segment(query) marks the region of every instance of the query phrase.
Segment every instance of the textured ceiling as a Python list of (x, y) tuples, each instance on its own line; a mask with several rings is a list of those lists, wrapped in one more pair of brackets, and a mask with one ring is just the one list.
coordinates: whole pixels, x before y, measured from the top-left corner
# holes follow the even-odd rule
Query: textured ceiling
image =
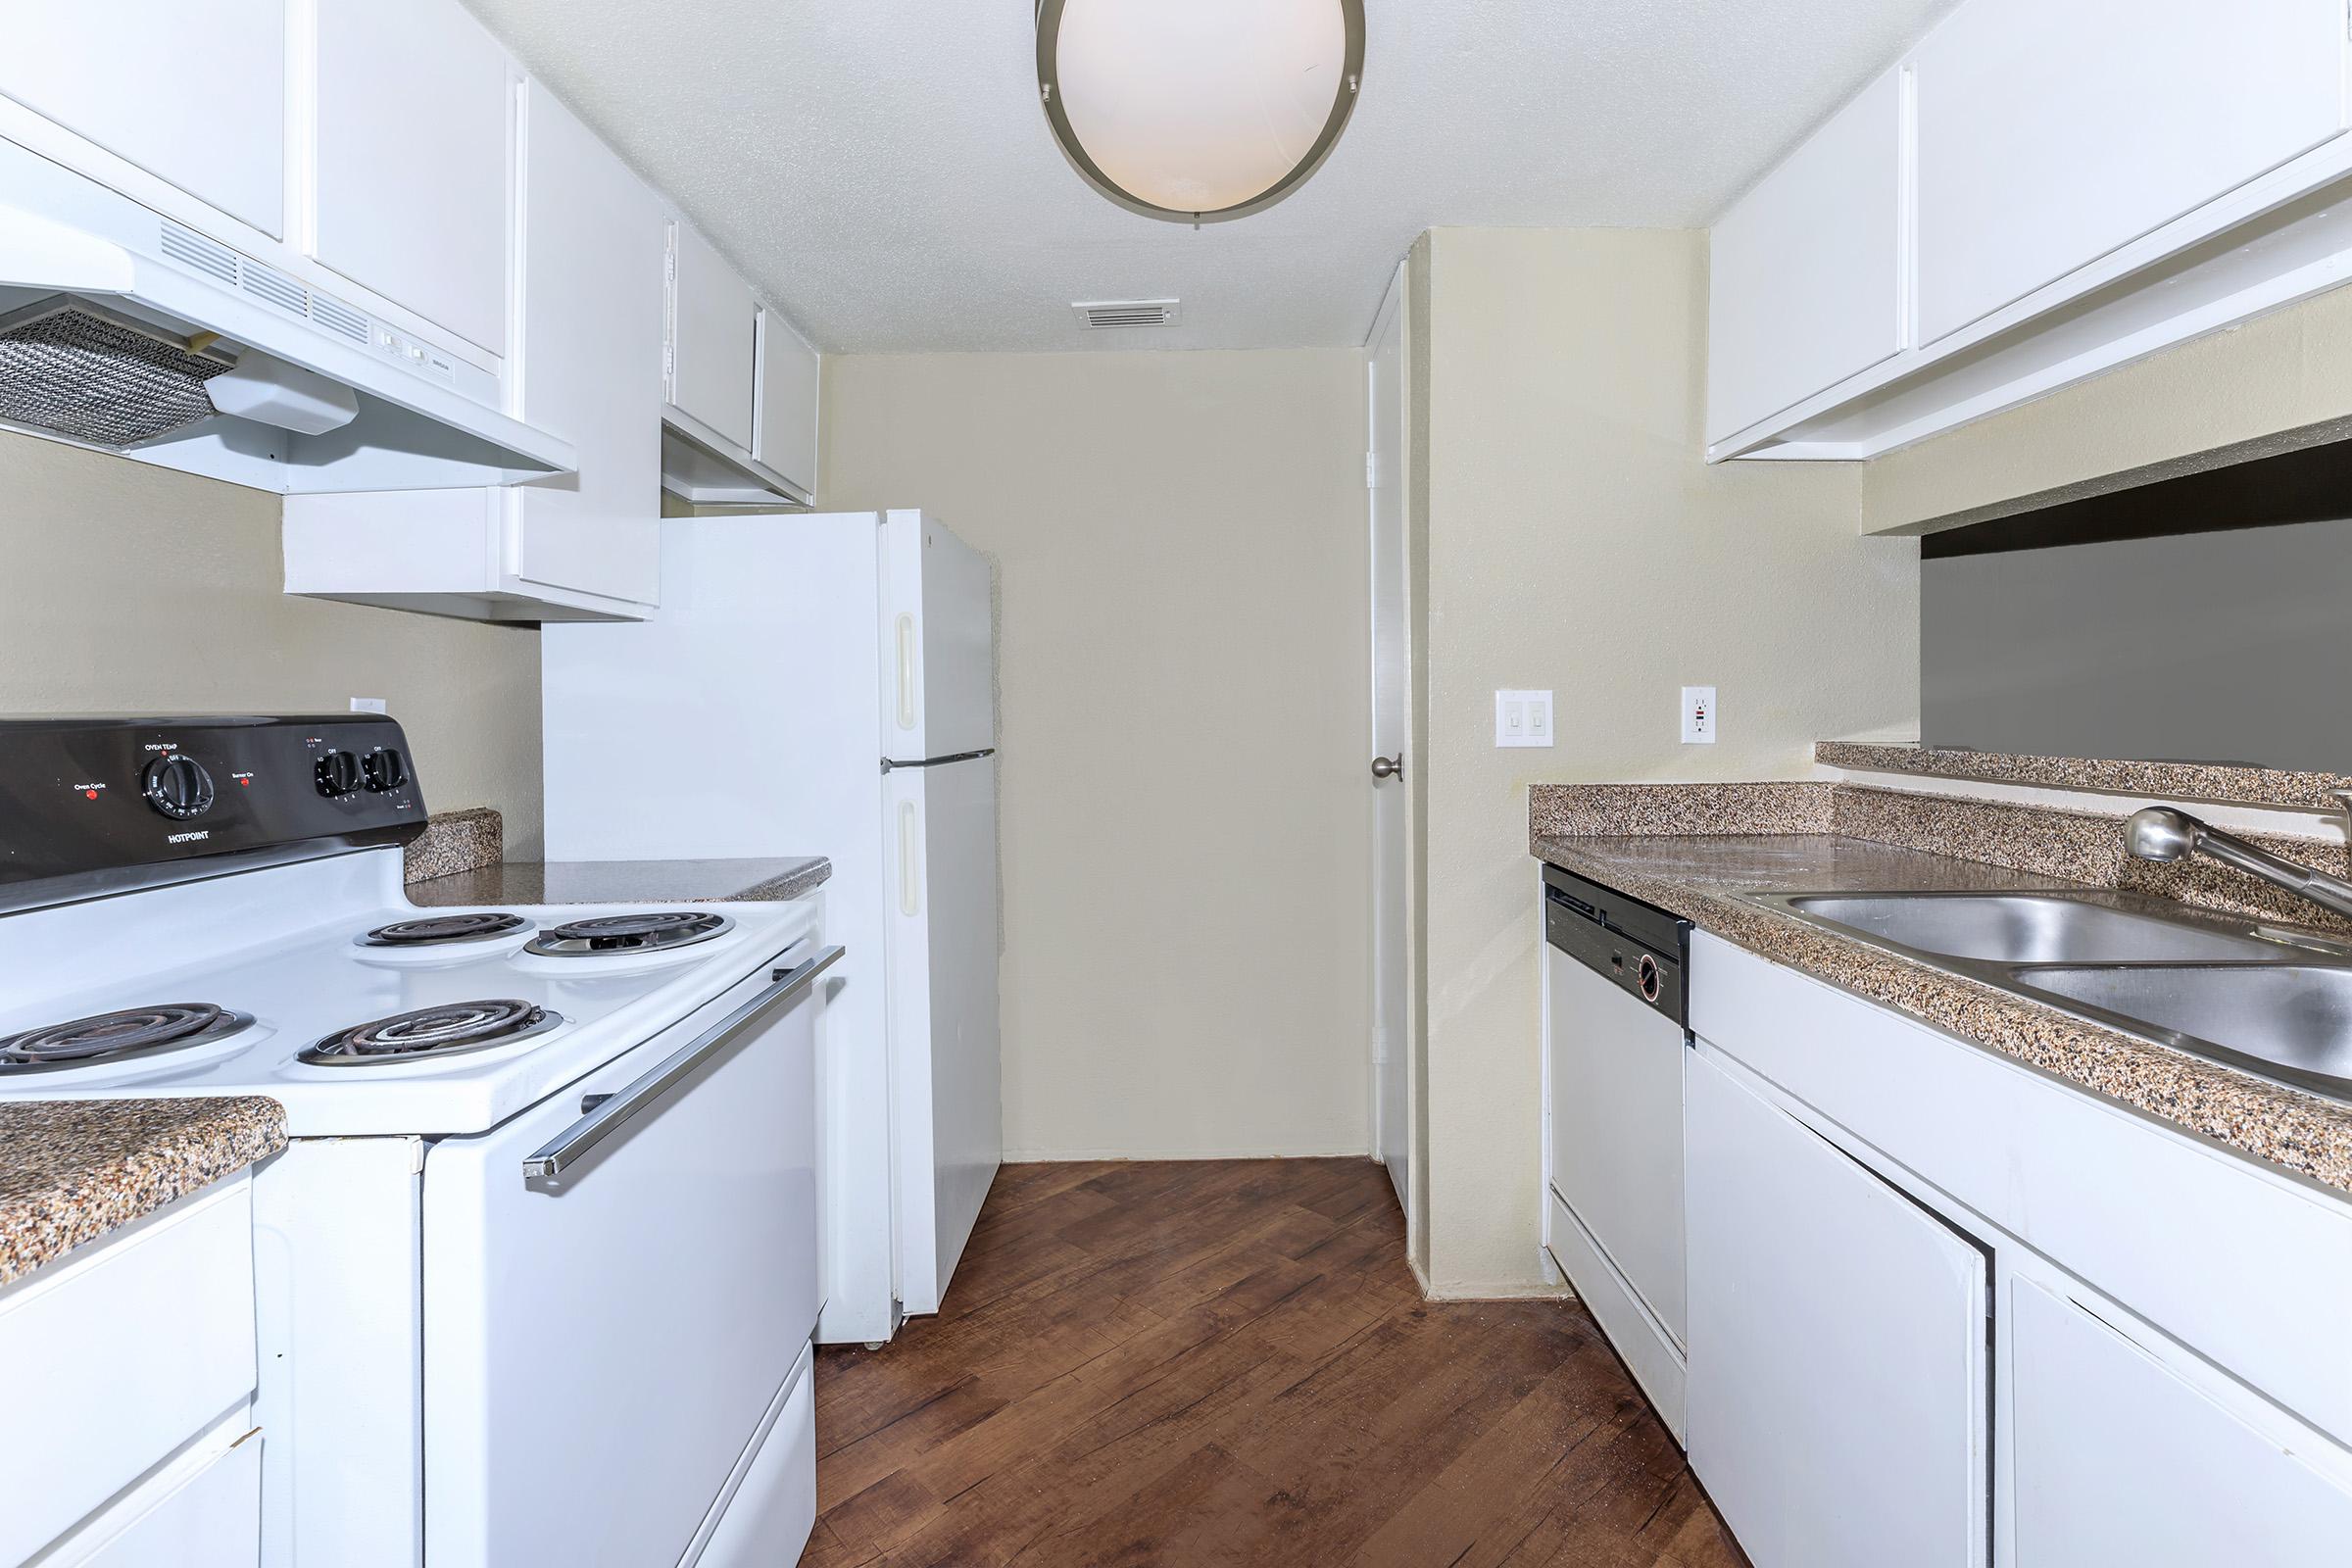
[[(827, 352), (1335, 346), (1361, 343), (1393, 269), (1418, 231), (1436, 225), (1700, 226), (1816, 122), (1919, 36), (1953, 0), (1370, 0), (1363, 96), (1333, 157), (1300, 191), (1266, 213), (1199, 230), (1133, 215), (1100, 197), (1061, 159), (1036, 100), (1030, 0), (467, 0), (510, 48), (660, 186)], [(1070, 301), (1170, 296), (1185, 303), (1180, 326), (1118, 332), (1080, 331)]]

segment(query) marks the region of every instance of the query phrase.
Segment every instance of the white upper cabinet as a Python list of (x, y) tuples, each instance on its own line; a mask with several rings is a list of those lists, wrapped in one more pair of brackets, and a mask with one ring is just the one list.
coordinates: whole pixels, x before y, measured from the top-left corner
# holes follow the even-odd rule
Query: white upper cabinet
[(2341, 284), (2352, 265), (2352, 205), (2328, 199), (2352, 176), (2346, 83), (2352, 53), (2344, 0), (1964, 0), (1910, 52), (1730, 209), (1714, 229), (1707, 454), (1849, 461), (1871, 458)]
[(0, 37), (0, 93), (105, 151), (273, 238), (285, 233), (285, 0), (131, 0), (99, 8), (70, 0), (24, 0), (6, 8), (4, 37)]
[(552, 95), (534, 81), (524, 96), (521, 223), (522, 321), (517, 371), (523, 416), (572, 442), (581, 455), (576, 476), (515, 489), (510, 503), (521, 510), (515, 574), (533, 582), (651, 605), (658, 601), (661, 406), (662, 286), (667, 232), (664, 211), (650, 191)]
[(773, 310), (761, 309), (760, 321), (759, 438), (754, 457), (812, 501), (816, 487), (820, 363), (818, 354)]
[(1708, 438), (1731, 435), (1894, 354), (1904, 343), (1902, 72), (1888, 72), (1844, 108), (1726, 214), (1711, 231)]
[(508, 369), (519, 416), (575, 445), (578, 472), (506, 489), (288, 497), (283, 523), (288, 592), (478, 618), (531, 620), (637, 618), (659, 602), (662, 309), (667, 219), (660, 200), (552, 95), (534, 81), (523, 91), (518, 139), (522, 157), (517, 209), (520, 328)]
[(759, 306), (749, 285), (692, 225), (678, 220), (671, 225), (670, 332), (668, 363), (669, 401), (679, 411), (745, 453), (753, 448)]
[(495, 355), (506, 353), (513, 81), (505, 52), (456, 0), (316, 0), (315, 259), (335, 272)]
[(1933, 343), (2332, 137), (2344, 127), (2344, 0), (1967, 0), (1917, 50), (1919, 318), (1922, 342)]

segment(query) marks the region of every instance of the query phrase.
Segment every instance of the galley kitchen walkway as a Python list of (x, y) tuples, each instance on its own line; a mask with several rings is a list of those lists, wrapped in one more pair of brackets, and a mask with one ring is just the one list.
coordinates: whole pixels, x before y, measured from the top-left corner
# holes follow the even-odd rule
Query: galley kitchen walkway
[(1581, 1307), (1553, 1301), (1424, 1302), (1402, 1256), (1402, 1223), (1380, 1165), (1360, 1160), (1024, 1164), (1001, 1172), (940, 1316), (913, 1323), (884, 1351), (827, 1350), (818, 1363), (819, 1519), (806, 1567), (1188, 1568), (1215, 1564), (1733, 1568), (1740, 1560), (1673, 1445)]

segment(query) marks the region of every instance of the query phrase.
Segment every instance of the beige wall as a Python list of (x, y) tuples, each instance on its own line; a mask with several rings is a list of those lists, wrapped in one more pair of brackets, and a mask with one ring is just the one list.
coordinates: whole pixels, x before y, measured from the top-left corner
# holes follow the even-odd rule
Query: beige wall
[[(1427, 1233), (1429, 1284), (1440, 1295), (1496, 1295), (1541, 1289), (1538, 874), (1527, 854), (1526, 787), (1533, 781), (1754, 778), (1804, 774), (1815, 739), (1916, 724), (1918, 575), (1916, 541), (1858, 537), (1859, 473), (1851, 466), (1701, 463), (1707, 239), (1695, 231), (1440, 230), (1427, 247)], [(1493, 747), (1493, 692), (1499, 687), (1554, 690), (1556, 749), (1504, 751)], [(1685, 682), (1718, 687), (1721, 741), (1708, 749), (1679, 744), (1678, 690)]]
[(1881, 458), (1866, 466), (1861, 496), (1865, 530), (1925, 529), (2018, 512), (2029, 497), (2057, 500), (2314, 441), (2352, 437), (2352, 289), (2339, 288), (2236, 327), (2191, 342)]
[(1001, 606), (1004, 1130), (1012, 1157), (1349, 1153), (1367, 1149), (1367, 550), (1363, 359), (1356, 352), (828, 357), (824, 369), (824, 507), (923, 506), (999, 563)]
[(273, 496), (41, 440), (0, 433), (0, 713), (343, 711), (352, 696), (383, 697), (408, 733), (428, 805), (435, 810), (488, 805), (505, 812), (510, 853), (536, 854), (540, 820), (539, 637), (534, 629), (490, 626), (284, 596), (281, 590), (280, 505)]

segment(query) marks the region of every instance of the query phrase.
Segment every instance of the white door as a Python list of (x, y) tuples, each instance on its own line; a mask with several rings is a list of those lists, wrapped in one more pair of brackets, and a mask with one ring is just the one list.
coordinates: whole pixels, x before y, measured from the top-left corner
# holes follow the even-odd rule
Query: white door
[[(776, 984), (764, 968), (692, 1018), (486, 1134), (433, 1144), (423, 1175), (425, 1560), (437, 1564), (676, 1564), (744, 1457), (808, 1340), (817, 1311), (814, 1000), (805, 983), (716, 1040), (717, 1050), (660, 1094), (636, 1096), (648, 1075)], [(572, 1127), (588, 1095), (624, 1096), (634, 1114), (556, 1182), (526, 1184), (523, 1161)], [(778, 961), (796, 971), (816, 954), (805, 943)]]
[(1984, 1251), (1743, 1082), (1704, 1046), (1687, 1062), (1688, 1427), (1690, 1464), (1755, 1568), (1982, 1568), (1987, 1560), (1987, 1260)]
[(128, 0), (98, 13), (74, 0), (32, 0), (6, 8), (6, 45), (0, 48), (0, 96), (8, 97), (116, 156), (274, 237), (284, 237), (285, 57), (284, 0), (212, 0), (198, 7), (181, 0)]
[(1919, 342), (1932, 343), (2270, 170), (2343, 130), (2346, 17), (2342, 0), (2266, 0), (2219, 5), (2210, 0), (2108, 0), (2052, 6), (2045, 0), (1968, 0), (1930, 35), (1917, 50), (1917, 229)]
[(1410, 1227), (1413, 1209), (1408, 1090), (1407, 946), (1410, 757), (1405, 756), (1409, 723), (1406, 556), (1407, 533), (1403, 456), (1407, 437), (1403, 342), (1407, 269), (1399, 266), (1371, 341), (1368, 370), (1371, 672), (1371, 744), (1375, 760), (1366, 781), (1373, 792), (1371, 1021), (1374, 1151), (1386, 1165)]
[(984, 757), (931, 765), (897, 767), (885, 777), (889, 833), (889, 1025), (899, 1200), (900, 1295), (907, 1314), (936, 1312), (1002, 1160), (996, 759)]
[(508, 492), (514, 513), (514, 574), (535, 583), (649, 605), (659, 602), (661, 528), (659, 512), (662, 306), (666, 221), (654, 196), (614, 155), (539, 83), (531, 82), (523, 92), (522, 324), (514, 371), (522, 417), (572, 442), (580, 454), (579, 473)]
[(724, 439), (747, 452), (753, 443), (758, 306), (749, 286), (704, 237), (688, 223), (671, 223), (669, 402)]
[[(2013, 1280), (2005, 1331), (2012, 1354), (2011, 1427), (2016, 1568), (2076, 1568), (2088, 1564), (2129, 1564), (2135, 1568), (2277, 1568), (2342, 1560), (2352, 1540), (2352, 1495), (2341, 1451), (2303, 1433), (2225, 1380), (2204, 1391), (2085, 1308), (2022, 1278)], [(2227, 1396), (2268, 1420), (2262, 1430), (2223, 1402)]]
[(315, 257), (319, 264), (494, 354), (506, 354), (512, 114), (508, 64), (503, 50), (457, 0), (422, 0), (396, 6), (373, 0), (316, 0)]
[(881, 537), (884, 607), (884, 665), (890, 676), (882, 697), (887, 755), (895, 760), (912, 761), (968, 755), (995, 747), (993, 609), (990, 563), (939, 520), (912, 510), (886, 513)]

